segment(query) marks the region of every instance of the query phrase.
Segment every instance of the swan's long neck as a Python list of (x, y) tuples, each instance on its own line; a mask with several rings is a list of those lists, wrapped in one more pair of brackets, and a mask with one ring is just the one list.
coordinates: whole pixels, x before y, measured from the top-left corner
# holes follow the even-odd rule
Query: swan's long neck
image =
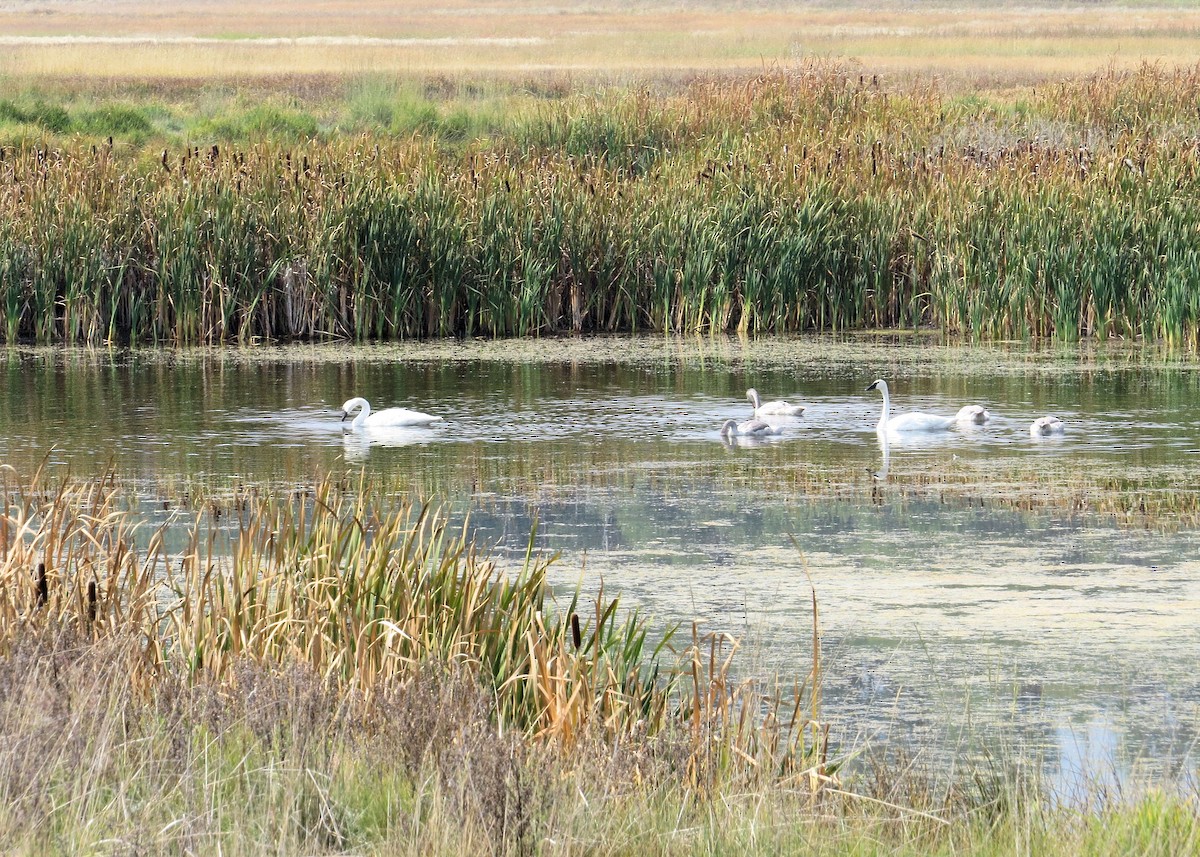
[(750, 389), (747, 394), (752, 404), (753, 409), (756, 411), (761, 407), (761, 401), (756, 389)]
[(886, 431), (889, 416), (890, 404), (889, 390), (885, 382), (879, 385), (882, 395), (883, 401), (880, 420), (877, 427), (879, 431)]
[(370, 406), (367, 400), (360, 399), (360, 409), (358, 414), (354, 419), (352, 425), (353, 430), (357, 431), (362, 430), (370, 413)]

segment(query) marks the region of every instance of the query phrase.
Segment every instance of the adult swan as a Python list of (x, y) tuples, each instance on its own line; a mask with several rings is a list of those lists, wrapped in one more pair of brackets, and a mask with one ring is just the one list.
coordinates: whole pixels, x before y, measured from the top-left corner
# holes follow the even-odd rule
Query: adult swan
[(762, 403), (758, 391), (754, 388), (749, 388), (746, 393), (747, 399), (752, 403), (754, 416), (758, 417), (765, 416), (801, 416), (805, 410), (805, 406), (792, 404), (779, 400)]
[(948, 430), (957, 424), (958, 417), (945, 417), (933, 414), (918, 412), (908, 412), (889, 419), (890, 401), (888, 385), (883, 379), (875, 380), (866, 390), (880, 389), (884, 398), (881, 415), (877, 428), (877, 433), (882, 434), (898, 432), (932, 432)]
[(441, 420), (440, 416), (433, 416), (420, 412), (403, 408), (391, 408), (372, 413), (369, 403), (365, 398), (357, 397), (345, 402), (342, 406), (341, 418), (343, 422), (356, 410), (360, 411), (353, 420), (351, 428), (355, 431), (361, 431), (365, 429), (380, 429), (415, 426), (425, 426)]

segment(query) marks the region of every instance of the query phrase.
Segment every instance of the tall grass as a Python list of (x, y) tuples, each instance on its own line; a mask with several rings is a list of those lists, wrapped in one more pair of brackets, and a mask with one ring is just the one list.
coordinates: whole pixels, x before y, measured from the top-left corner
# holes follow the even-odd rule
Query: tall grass
[(695, 632), (673, 651), (648, 646), (645, 623), (600, 597), (593, 611), (549, 601), (542, 561), (530, 554), (520, 575), (505, 577), (433, 509), (390, 500), (365, 486), (324, 484), (281, 497), (245, 490), (156, 528), (110, 476), (86, 481), (20, 480), (5, 470), (0, 538), (0, 839), (11, 854), (108, 852), (335, 853), (781, 853), (944, 854), (1194, 853), (1200, 832), (1192, 802), (1161, 792), (1080, 812), (1055, 804), (1025, 779), (977, 773), (945, 790), (896, 765), (883, 766), (846, 791), (824, 760), (827, 732), (819, 717), (819, 642), (814, 611), (814, 665), (804, 687), (787, 689), (734, 680), (729, 641)]
[[(469, 142), (438, 124), (395, 119), (395, 104), (370, 91), (360, 96), (360, 108), (419, 131), (414, 137), (318, 135), (273, 112), (231, 131), (215, 124), (201, 144), (153, 153), (63, 136), (6, 147), (0, 167), (0, 319), (9, 342), (212, 342), (340, 337), (362, 340), (454, 335), (513, 336), (559, 331), (730, 330), (764, 332), (929, 326), (980, 338), (1142, 337), (1195, 346), (1200, 335), (1200, 269), (1191, 237), (1200, 227), (1196, 145), (1189, 131), (1200, 70), (1111, 72), (1041, 91), (1017, 105), (949, 97), (917, 84), (892, 91), (838, 68), (813, 68), (739, 81), (698, 81), (680, 94), (625, 90), (573, 97), (507, 119), (495, 134)], [(289, 129), (277, 143), (276, 119)]]
[(194, 519), (169, 521), (148, 532), (137, 510), (112, 478), (50, 484), (38, 476), (25, 483), (5, 474), (6, 513), (0, 518), (0, 658), (33, 634), (68, 632), (78, 640), (121, 642), (132, 650), (125, 672), (132, 691), (151, 695), (164, 679), (219, 684), (235, 680), (238, 663), (304, 667), (340, 698), (365, 710), (433, 665), (475, 678), (490, 697), (500, 724), (568, 749), (589, 733), (616, 736), (680, 732), (692, 736), (694, 756), (686, 765), (711, 777), (711, 754), (722, 753), (721, 773), (750, 767), (773, 772), (823, 769), (805, 730), (815, 692), (810, 682), (790, 696), (779, 690), (763, 710), (760, 690), (730, 678), (728, 644), (697, 632), (676, 652), (672, 631), (651, 642), (646, 622), (600, 594), (593, 608), (552, 602), (546, 577), (549, 561), (529, 550), (523, 568), (511, 577), (478, 551), (464, 529), (452, 531), (437, 508), (388, 499), (365, 482), (346, 487), (327, 482), (283, 497), (242, 490), (226, 502), (208, 501)]

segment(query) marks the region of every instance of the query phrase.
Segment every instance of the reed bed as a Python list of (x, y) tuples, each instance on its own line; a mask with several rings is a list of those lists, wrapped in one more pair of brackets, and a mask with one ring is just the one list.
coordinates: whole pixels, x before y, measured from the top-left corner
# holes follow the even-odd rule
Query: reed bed
[(681, 93), (624, 90), (576, 96), (508, 118), (497, 133), (465, 144), (431, 129), (416, 137), (312, 135), (312, 127), (289, 120), (235, 144), (217, 137), (153, 154), (75, 135), (58, 139), (44, 126), (4, 147), (0, 164), (0, 323), (7, 341), (184, 343), (339, 338), (361, 341), (438, 336), (526, 336), (562, 331), (817, 331), (928, 326), (976, 338), (1141, 338), (1194, 347), (1200, 336), (1200, 268), (1191, 237), (1200, 227), (1193, 109), (1200, 68), (1168, 71), (1149, 66), (1044, 88), (1015, 103), (948, 96), (918, 84), (894, 90), (838, 67), (810, 67), (743, 80), (698, 80)]
[(651, 648), (645, 623), (600, 597), (593, 611), (550, 602), (543, 578), (547, 562), (531, 554), (519, 576), (506, 578), (435, 510), (384, 496), (367, 485), (322, 484), (285, 495), (246, 490), (234, 506), (215, 507), (150, 528), (113, 476), (80, 480), (20, 479), (5, 469), (0, 546), (0, 839), (11, 854), (104, 852), (341, 853), (780, 853), (1192, 853), (1199, 831), (1192, 802), (1161, 792), (1078, 811), (1053, 804), (1026, 778), (979, 771), (945, 789), (901, 763), (880, 764), (850, 792), (833, 775), (820, 708), (820, 645), (814, 600), (812, 672), (798, 688), (734, 680), (734, 646), (722, 636), (676, 635)]
[(154, 707), (176, 692), (240, 693), (247, 669), (259, 681), (299, 671), (338, 716), (369, 723), (404, 694), (451, 687), (483, 707), (488, 722), (541, 750), (569, 755), (584, 746), (652, 742), (670, 748), (670, 774), (701, 794), (736, 783), (775, 782), (815, 793), (832, 781), (819, 709), (819, 649), (814, 615), (814, 669), (793, 688), (733, 678), (734, 641), (694, 629), (681, 646), (671, 629), (652, 640), (645, 620), (600, 594), (588, 610), (576, 598), (560, 606), (550, 598), (545, 574), (550, 561), (529, 550), (522, 570), (509, 577), (434, 507), (386, 497), (364, 482), (342, 487), (330, 482), (282, 496), (248, 489), (224, 507), (215, 503), (150, 529), (112, 476), (86, 481), (19, 480), (6, 470), (0, 524), (0, 662), (29, 656), (31, 641), (42, 641), (50, 654), (34, 658), (37, 671), (56, 669), (54, 653), (100, 653), (120, 664), (108, 689), (129, 704)]

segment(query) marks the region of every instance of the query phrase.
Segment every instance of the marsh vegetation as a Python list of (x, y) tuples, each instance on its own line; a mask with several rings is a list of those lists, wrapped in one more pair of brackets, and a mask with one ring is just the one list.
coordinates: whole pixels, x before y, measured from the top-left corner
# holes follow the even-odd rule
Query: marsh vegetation
[[(925, 326), (976, 338), (1151, 339), (1192, 346), (1200, 336), (1200, 270), (1189, 236), (1197, 231), (1197, 147), (1188, 127), (1200, 85), (1200, 70), (1109, 72), (1037, 90), (1016, 104), (948, 97), (931, 88), (889, 89), (843, 68), (810, 67), (742, 80), (706, 79), (670, 95), (638, 90), (574, 96), (505, 119), (491, 135), (468, 141), (434, 123), (416, 135), (316, 136), (312, 121), (258, 113), (241, 140), (214, 131), (187, 147), (108, 144), (102, 118), (9, 104), (6, 115), (20, 118), (0, 161), (0, 320), (7, 341), (206, 343), (338, 337), (361, 341), (433, 336), (525, 336), (561, 331), (739, 331), (752, 334)], [(89, 140), (68, 132), (76, 120), (99, 133)]]
[[(514, 8), (504, 1), (414, 7), (388, 2), (46, 3), (0, 7), (0, 461), (0, 833), (6, 852), (1146, 854), (1196, 853), (1194, 619), (1197, 498), (1194, 348), (1200, 343), (1197, 12), (1182, 7), (904, 8), (598, 4)], [(938, 411), (980, 400), (995, 416), (986, 428), (879, 454), (863, 385), (881, 375), (910, 403)], [(438, 413), (446, 426), (398, 436), (341, 435), (334, 409), (353, 394)], [(804, 421), (765, 441), (721, 444), (716, 427), (743, 414), (747, 386), (806, 403)], [(1047, 410), (1067, 418), (1068, 434), (1035, 444), (1026, 425)]]
[(728, 640), (684, 632), (653, 645), (637, 615), (620, 618), (613, 603), (549, 602), (542, 559), (531, 555), (522, 574), (509, 580), (434, 510), (394, 502), (365, 482), (343, 487), (327, 482), (284, 496), (240, 495), (231, 512), (238, 537), (227, 545), (210, 509), (190, 517), (191, 537), (178, 551), (128, 509), (129, 497), (111, 474), (87, 481), (5, 476), (0, 533), (0, 795), (0, 832), (11, 854), (127, 848), (157, 853), (185, 850), (421, 853), (454, 849), (462, 853), (697, 852), (855, 849), (859, 853), (992, 853), (1017, 847), (1039, 853), (1183, 853), (1197, 846), (1194, 808), (1158, 791), (1128, 802), (1056, 809), (1039, 798), (1037, 779), (1006, 770), (944, 787), (889, 762), (848, 790), (837, 776), (820, 716), (820, 647), (814, 606), (812, 671), (794, 686), (736, 681)]

